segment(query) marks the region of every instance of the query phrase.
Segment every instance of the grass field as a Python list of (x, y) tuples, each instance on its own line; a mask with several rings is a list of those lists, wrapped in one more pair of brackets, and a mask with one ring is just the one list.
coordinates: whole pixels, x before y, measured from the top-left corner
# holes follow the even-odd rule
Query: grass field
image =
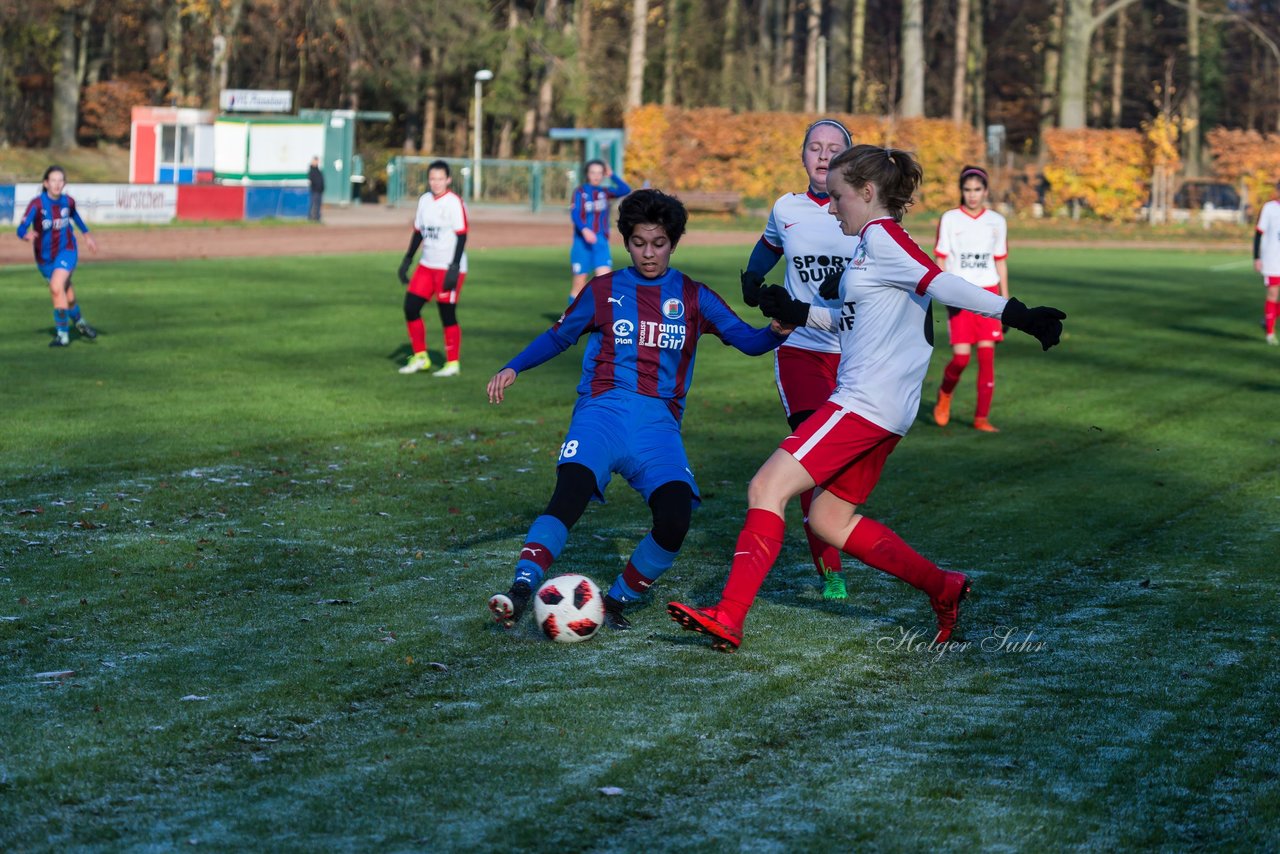
[[(665, 618), (666, 600), (711, 601), (720, 590), (743, 511), (746, 481), (784, 433), (768, 358), (753, 360), (706, 340), (684, 427), (704, 499), (681, 557), (633, 617), (636, 629), (568, 647), (544, 642), (528, 622), (509, 635), (489, 621), (484, 600), (505, 586), (528, 523), (545, 506), (579, 368), (579, 347), (519, 379), (500, 408), (485, 402), (487, 377), (560, 313), (568, 277), (562, 248), (517, 252), (475, 252), (462, 306), (464, 375), (452, 381), (395, 373), (407, 350), (392, 256), (88, 265), (77, 274), (83, 306), (101, 338), (50, 352), (48, 295), (32, 268), (0, 269), (0, 721), (0, 850), (483, 850), (652, 851), (1272, 849), (1280, 842), (1280, 719), (1276, 592), (1280, 354), (1261, 342), (1261, 290), (1244, 254), (1022, 250), (1011, 262), (1015, 294), (1068, 311), (1066, 340), (1048, 355), (1024, 335), (1000, 347), (993, 437), (966, 427), (975, 371), (966, 373), (948, 429), (921, 421), (898, 448), (866, 510), (943, 566), (972, 573), (976, 597), (962, 612), (959, 649), (925, 649), (933, 617), (922, 594), (863, 566), (849, 566), (849, 602), (822, 601), (793, 510), (787, 545), (749, 620), (742, 650), (723, 656)], [(641, 501), (619, 483), (579, 523), (557, 568), (609, 582), (648, 527)], [(684, 248), (675, 263), (736, 301), (736, 274), (747, 249)], [(937, 352), (925, 391), (930, 399), (946, 354)], [(428, 308), (428, 340), (439, 357), (438, 319)]]

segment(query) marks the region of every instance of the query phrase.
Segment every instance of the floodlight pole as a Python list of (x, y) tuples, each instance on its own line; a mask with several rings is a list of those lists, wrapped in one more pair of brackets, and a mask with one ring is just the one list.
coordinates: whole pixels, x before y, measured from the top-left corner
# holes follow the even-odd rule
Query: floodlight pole
[(472, 195), (472, 201), (477, 202), (481, 194), (481, 164), (482, 140), (481, 136), (482, 120), (482, 85), (493, 78), (493, 72), (488, 69), (481, 69), (475, 73), (474, 110), (474, 133)]

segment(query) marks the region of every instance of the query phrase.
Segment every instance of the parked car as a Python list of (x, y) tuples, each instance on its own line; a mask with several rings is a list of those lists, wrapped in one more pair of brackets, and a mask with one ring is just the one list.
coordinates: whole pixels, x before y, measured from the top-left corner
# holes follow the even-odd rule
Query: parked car
[(1173, 206), (1180, 209), (1213, 210), (1226, 210), (1239, 211), (1242, 207), (1238, 191), (1230, 184), (1208, 180), (1187, 180), (1181, 185), (1174, 195)]

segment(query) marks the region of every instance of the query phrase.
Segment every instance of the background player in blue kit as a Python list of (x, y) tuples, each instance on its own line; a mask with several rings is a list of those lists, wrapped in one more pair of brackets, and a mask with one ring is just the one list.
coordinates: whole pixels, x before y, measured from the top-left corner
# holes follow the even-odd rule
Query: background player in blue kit
[[(764, 232), (751, 253), (747, 268), (741, 275), (744, 300), (749, 306), (758, 306), (758, 294), (767, 273), (785, 256), (784, 288), (797, 299), (810, 303), (819, 301), (818, 288), (828, 276), (838, 275), (853, 261), (861, 238), (843, 234), (834, 218), (828, 214), (827, 176), (829, 162), (853, 143), (848, 129), (833, 119), (819, 119), (806, 129), (800, 158), (808, 179), (807, 192), (783, 194), (774, 204)], [(776, 353), (775, 379), (789, 428), (795, 429), (827, 400), (836, 388), (840, 351), (839, 337), (833, 332), (805, 328), (796, 330)], [(800, 495), (801, 515), (813, 562), (823, 582), (823, 598), (829, 600), (847, 599), (839, 551), (812, 532), (807, 518), (817, 490)]]
[(628, 628), (623, 606), (638, 599), (673, 562), (683, 542), (698, 495), (681, 436), (681, 419), (692, 378), (698, 338), (708, 331), (747, 355), (760, 355), (776, 348), (791, 330), (776, 321), (758, 330), (741, 320), (714, 291), (670, 266), (670, 258), (685, 229), (688, 215), (679, 200), (649, 188), (630, 195), (620, 206), (618, 224), (634, 266), (593, 279), (557, 322), (492, 377), (487, 386), (490, 402), (499, 404), (520, 373), (557, 356), (584, 335), (588, 336), (574, 413), (559, 455), (556, 488), (543, 514), (533, 522), (517, 561), (512, 588), (489, 598), (489, 608), (500, 623), (509, 628), (518, 623), (534, 591), (567, 542), (568, 532), (593, 498), (601, 500), (613, 473), (621, 474), (641, 494), (653, 512), (653, 525), (605, 596), (606, 620), (613, 628)]
[[(572, 284), (570, 300), (576, 298), (591, 277), (608, 273), (612, 267), (609, 242), (610, 199), (626, 196), (632, 189), (601, 160), (591, 160), (585, 166), (586, 183), (574, 190), (570, 210), (574, 228), (574, 236), (571, 251)], [(609, 186), (603, 185), (607, 178)]]
[(41, 193), (30, 202), (17, 229), (17, 236), (32, 243), (36, 264), (42, 276), (48, 280), (54, 310), (55, 334), (49, 346), (64, 347), (69, 345), (69, 329), (72, 324), (82, 336), (91, 340), (97, 337), (96, 331), (83, 319), (71, 279), (78, 262), (77, 245), (73, 225), (79, 227), (92, 251), (97, 252), (97, 245), (77, 211), (74, 199), (63, 193), (66, 183), (65, 171), (60, 167), (52, 164), (44, 173)]

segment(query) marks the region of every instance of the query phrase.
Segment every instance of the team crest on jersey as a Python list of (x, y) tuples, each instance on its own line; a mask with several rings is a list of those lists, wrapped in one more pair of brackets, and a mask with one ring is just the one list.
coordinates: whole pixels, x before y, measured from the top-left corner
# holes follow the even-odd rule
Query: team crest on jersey
[(681, 300), (674, 298), (670, 298), (663, 303), (662, 308), (663, 317), (673, 320), (681, 318), (684, 313), (684, 306)]

